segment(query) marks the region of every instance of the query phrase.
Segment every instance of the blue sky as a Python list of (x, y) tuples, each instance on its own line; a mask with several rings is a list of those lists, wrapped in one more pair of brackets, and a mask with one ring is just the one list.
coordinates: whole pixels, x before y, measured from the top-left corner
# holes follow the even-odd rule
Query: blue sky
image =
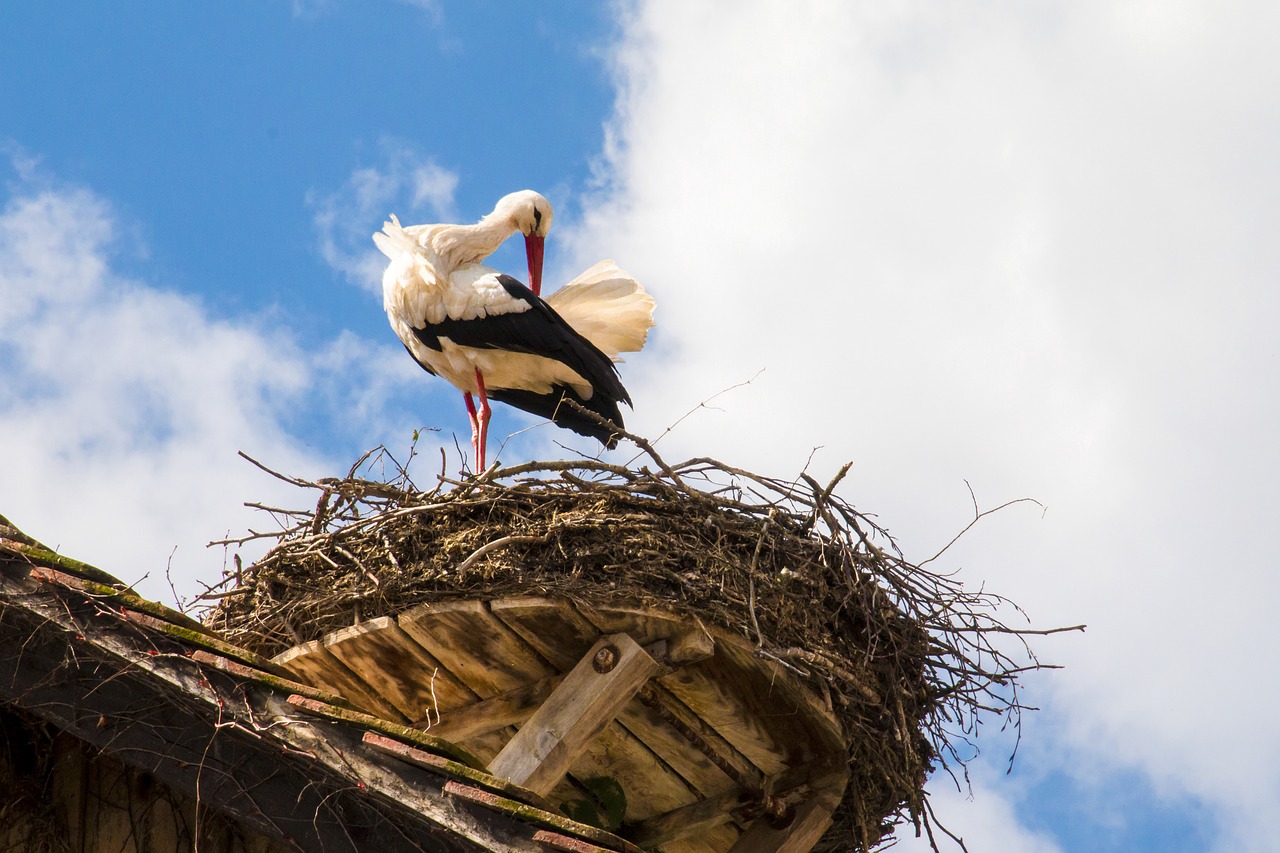
[[(933, 782), (940, 814), (978, 850), (1270, 851), (1280, 848), (1272, 813), (1280, 794), (1280, 737), (1269, 726), (1280, 692), (1265, 652), (1280, 639), (1270, 605), (1280, 594), (1272, 532), (1279, 509), (1280, 166), (1279, 12), (1248, 0), (1008, 0), (960, 10), (945, 1), (890, 5), (652, 0), (622, 4), (279, 1), (230, 5), (9, 4), (0, 41), (0, 511), (37, 537), (126, 577), (155, 599), (189, 594), (217, 576), (227, 556), (206, 541), (266, 523), (242, 502), (292, 503), (297, 496), (235, 457), (240, 450), (297, 475), (334, 475), (378, 442), (403, 455), (419, 427), (424, 460), (468, 442), (459, 395), (414, 367), (385, 324), (371, 234), (392, 211), (407, 222), (475, 220), (512, 189), (537, 188), (557, 206), (547, 263), (548, 288), (608, 256), (643, 281), (660, 305), (651, 344), (621, 367), (636, 406), (627, 424), (653, 437), (695, 408), (660, 444), (668, 457), (710, 456), (780, 477), (855, 462), (844, 495), (888, 524), (910, 557), (930, 556), (971, 518), (970, 483), (984, 508), (1027, 495), (1042, 501), (991, 516), (947, 553), (948, 567), (1019, 602), (1039, 626), (1089, 622), (1088, 634), (1045, 638), (1036, 650), (1068, 668), (1030, 681), (1033, 705), (1013, 773), (1005, 775), (1008, 738), (986, 731), (971, 798)], [(505, 461), (594, 449), (527, 417), (497, 410), (489, 441)], [(517, 246), (496, 265), (523, 270)]]
[[(299, 324), (329, 337), (361, 317), (360, 333), (378, 335), (380, 319), (358, 292), (341, 286), (313, 247), (317, 236), (305, 202), (309, 194), (342, 184), (356, 167), (381, 163), (388, 146), (405, 147), (457, 175), (456, 212), (474, 218), (514, 185), (554, 188), (583, 180), (599, 149), (613, 93), (600, 53), (617, 28), (606, 9), (561, 2), (526, 6), (482, 2), (445, 14), (409, 4), (312, 4), (296, 12), (287, 1), (227, 7), (169, 5), (132, 14), (104, 4), (71, 3), (53, 13), (36, 2), (7, 9), (1, 109), (7, 138), (41, 161), (42, 173), (92, 188), (128, 219), (147, 255), (144, 270), (203, 298), (213, 312), (251, 312), (286, 306)], [(386, 210), (361, 227), (376, 231)]]

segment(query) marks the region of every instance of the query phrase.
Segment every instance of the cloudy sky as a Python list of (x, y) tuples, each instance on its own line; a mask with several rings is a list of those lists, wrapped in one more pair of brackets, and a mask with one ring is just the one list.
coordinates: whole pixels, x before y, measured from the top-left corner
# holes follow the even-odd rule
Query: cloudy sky
[[(539, 188), (558, 209), (548, 253), (548, 284), (609, 256), (644, 282), (659, 302), (658, 331), (622, 371), (636, 404), (628, 426), (653, 437), (695, 408), (659, 445), (670, 458), (706, 455), (777, 476), (854, 465), (843, 495), (881, 518), (911, 557), (930, 556), (973, 516), (968, 483), (982, 509), (1024, 496), (1038, 499), (988, 518), (947, 554), (947, 567), (1022, 604), (1038, 627), (1088, 622), (1088, 633), (1045, 638), (1036, 650), (1067, 669), (1030, 680), (1027, 700), (1044, 708), (1027, 720), (1017, 761), (1006, 775), (1009, 737), (984, 732), (970, 796), (940, 777), (931, 784), (941, 817), (977, 851), (1268, 851), (1280, 849), (1280, 738), (1272, 603), (1280, 594), (1273, 540), (1280, 511), (1280, 156), (1280, 6), (1242, 0), (1041, 0), (971, 4), (655, 0), (617, 5), (272, 0), (200, 7), (14, 4), (0, 38), (0, 513), (64, 552), (102, 565), (165, 601), (217, 578), (225, 558), (208, 540), (270, 523), (242, 502), (293, 503), (296, 496), (237, 457), (239, 450), (296, 475), (335, 475), (379, 442), (405, 457), (417, 428), (424, 459), (468, 441), (459, 395), (414, 367), (385, 325), (371, 235), (390, 211), (407, 221), (473, 221), (511, 189)], [(588, 443), (504, 411), (490, 432), (505, 461), (593, 450)], [(524, 258), (516, 246), (495, 260), (520, 273)]]

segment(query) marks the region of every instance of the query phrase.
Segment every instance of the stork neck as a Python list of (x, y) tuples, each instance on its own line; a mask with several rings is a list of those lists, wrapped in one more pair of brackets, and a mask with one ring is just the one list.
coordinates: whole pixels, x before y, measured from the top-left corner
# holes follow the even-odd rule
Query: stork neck
[(458, 267), (478, 263), (493, 253), (517, 229), (510, 220), (500, 220), (494, 221), (485, 219), (473, 224), (444, 226), (434, 237), (432, 241), (437, 252), (449, 259), (451, 266)]

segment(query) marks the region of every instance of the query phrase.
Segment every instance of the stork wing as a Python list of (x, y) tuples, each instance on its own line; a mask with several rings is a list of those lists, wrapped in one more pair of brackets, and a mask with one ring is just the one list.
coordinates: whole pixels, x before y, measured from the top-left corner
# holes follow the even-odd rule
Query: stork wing
[(610, 358), (565, 321), (546, 302), (517, 280), (505, 274), (498, 274), (497, 280), (514, 302), (526, 305), (525, 310), (489, 315), (472, 319), (445, 319), (413, 329), (415, 336), (427, 347), (442, 352), (441, 338), (447, 338), (457, 345), (536, 355), (562, 363), (589, 383), (595, 395), (630, 405), (631, 401)]
[(614, 360), (620, 352), (637, 352), (644, 346), (648, 331), (653, 325), (654, 300), (635, 279), (609, 259), (598, 263), (546, 298), (549, 305), (571, 326)]

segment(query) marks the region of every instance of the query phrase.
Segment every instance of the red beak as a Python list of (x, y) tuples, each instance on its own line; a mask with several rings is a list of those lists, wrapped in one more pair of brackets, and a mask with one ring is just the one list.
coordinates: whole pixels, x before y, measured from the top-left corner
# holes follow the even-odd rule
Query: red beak
[(530, 288), (534, 294), (540, 296), (544, 251), (544, 243), (545, 237), (530, 234), (525, 236), (527, 261), (530, 280)]

